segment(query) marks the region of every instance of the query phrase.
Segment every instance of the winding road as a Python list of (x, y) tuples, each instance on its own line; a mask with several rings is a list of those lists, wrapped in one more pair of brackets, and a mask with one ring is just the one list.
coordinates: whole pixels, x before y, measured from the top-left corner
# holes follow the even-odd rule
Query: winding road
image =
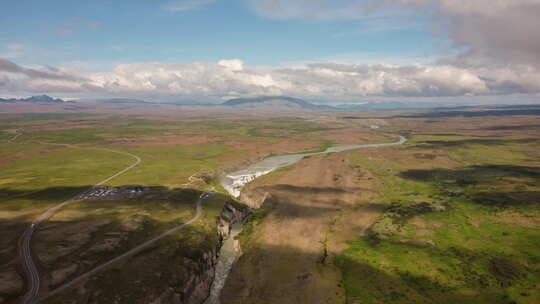
[(212, 195), (214, 191), (204, 192), (199, 198), (196, 203), (196, 213), (194, 217), (188, 221), (157, 236), (128, 251), (123, 254), (116, 257), (109, 261), (104, 263), (97, 267), (83, 274), (69, 282), (61, 286), (47, 294), (36, 300), (39, 301), (44, 300), (61, 292), (79, 283), (107, 267), (125, 258), (133, 255), (143, 250), (152, 244), (164, 238), (169, 235), (178, 231), (194, 222), (199, 219), (202, 213), (202, 201), (206, 198)]
[[(65, 201), (47, 210), (38, 217), (23, 233), (19, 241), (20, 255), (22, 259), (22, 266), (27, 280), (27, 291), (21, 303), (26, 304), (36, 303), (38, 299), (40, 286), (40, 280), (39, 271), (36, 265), (35, 260), (32, 254), (31, 244), (32, 236), (39, 224), (47, 219), (60, 209), (69, 203), (76, 202), (79, 195), (71, 199)], [(135, 159), (134, 163), (104, 180), (94, 185), (94, 187), (102, 185), (134, 168), (141, 163), (141, 159), (137, 156), (127, 152), (118, 151), (105, 148), (100, 149), (133, 157)], [(69, 146), (71, 145), (58, 144), (54, 145), (60, 145)]]
[(9, 139), (8, 142), (11, 143), (15, 141), (18, 137), (22, 135), (21, 131), (20, 133), (19, 130), (16, 130), (16, 135)]
[[(57, 211), (66, 205), (70, 203), (78, 201), (79, 195), (58, 205), (47, 210), (36, 219), (24, 232), (20, 240), (20, 254), (23, 259), (22, 265), (27, 278), (27, 292), (24, 297), (22, 303), (27, 304), (33, 304), (49, 298), (63, 291), (72, 287), (111, 265), (125, 258), (140, 252), (145, 249), (150, 245), (180, 230), (198, 220), (202, 214), (202, 201), (212, 195), (216, 190), (212, 190), (202, 194), (196, 202), (196, 213), (194, 217), (188, 221), (163, 233), (108, 261), (64, 284), (52, 291), (40, 297), (39, 295), (40, 283), (40, 276), (34, 259), (32, 255), (31, 244), (31, 239), (34, 232), (41, 222), (45, 221)], [(360, 148), (369, 147), (379, 147), (403, 144), (407, 139), (400, 135), (399, 141), (391, 143), (380, 144), (355, 145), (330, 148), (322, 153), (338, 152)], [(102, 185), (123, 174), (132, 169), (141, 163), (141, 159), (137, 156), (126, 152), (118, 151), (105, 148), (100, 149), (133, 157), (136, 161), (131, 165), (93, 186), (94, 187)], [(303, 158), (303, 154), (298, 154), (300, 157), (291, 161), (293, 163)], [(72, 145), (60, 144), (54, 144), (72, 147)], [(321, 153), (308, 153), (304, 155), (320, 154)], [(192, 176), (188, 180), (192, 182)], [(227, 274), (223, 276), (226, 278)]]

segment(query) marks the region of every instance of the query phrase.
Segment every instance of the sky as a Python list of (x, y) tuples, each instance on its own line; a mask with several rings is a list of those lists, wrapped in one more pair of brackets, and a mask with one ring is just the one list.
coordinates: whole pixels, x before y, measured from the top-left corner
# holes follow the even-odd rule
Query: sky
[(46, 94), (62, 97), (115, 97), (140, 98), (152, 101), (190, 100), (204, 102), (244, 96), (286, 95), (325, 102), (343, 101), (354, 102), (385, 99), (400, 100), (499, 100), (540, 99), (540, 0), (190, 0), (132, 1), (110, 0), (77, 1), (67, 0), (3, 0), (0, 6), (0, 96), (19, 96)]

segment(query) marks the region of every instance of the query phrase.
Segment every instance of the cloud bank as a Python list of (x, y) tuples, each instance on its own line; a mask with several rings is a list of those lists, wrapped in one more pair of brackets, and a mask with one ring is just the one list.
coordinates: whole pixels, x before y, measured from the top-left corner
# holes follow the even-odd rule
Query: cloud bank
[(180, 62), (176, 63), (148, 62), (122, 64), (107, 72), (86, 72), (66, 67), (58, 68), (45, 67), (39, 68), (27, 68), (6, 60), (0, 60), (0, 90), (5, 92), (58, 93), (79, 92), (98, 95), (147, 96), (211, 96), (216, 97), (266, 95), (289, 95), (307, 98), (330, 99), (346, 99), (375, 96), (408, 97), (437, 97), (510, 94), (518, 93), (535, 94), (540, 93), (540, 72), (529, 66), (495, 67), (478, 66), (473, 68), (465, 68), (449, 64), (413, 65), (365, 64), (341, 64), (325, 63), (280, 67), (249, 66), (237, 59), (214, 62)]
[(457, 45), (467, 49), (460, 57), (467, 56), (471, 59), (484, 61), (490, 59), (500, 64), (526, 64), (540, 67), (540, 37), (537, 32), (540, 27), (540, 0), (409, 0), (399, 0), (420, 7), (430, 7), (434, 9), (437, 17), (434, 22), (445, 28), (447, 37)]

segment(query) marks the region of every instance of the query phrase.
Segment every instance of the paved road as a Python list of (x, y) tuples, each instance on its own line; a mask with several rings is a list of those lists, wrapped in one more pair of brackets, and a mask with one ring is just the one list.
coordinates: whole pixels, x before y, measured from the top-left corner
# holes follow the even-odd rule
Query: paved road
[(210, 191), (202, 194), (199, 198), (196, 203), (196, 213), (194, 217), (181, 225), (171, 229), (153, 238), (130, 250), (121, 255), (118, 256), (109, 261), (104, 263), (97, 267), (83, 274), (69, 282), (61, 286), (47, 294), (38, 299), (37, 301), (42, 301), (63, 291), (70, 288), (109, 266), (125, 258), (133, 255), (143, 250), (152, 244), (164, 238), (169, 235), (178, 231), (189, 225), (199, 219), (202, 213), (202, 201), (212, 195), (215, 191)]
[[(36, 219), (23, 233), (19, 241), (20, 255), (23, 260), (22, 263), (23, 269), (27, 279), (27, 291), (21, 303), (26, 304), (36, 303), (38, 298), (40, 286), (40, 280), (39, 271), (37, 268), (34, 257), (32, 256), (31, 243), (32, 235), (39, 225), (42, 222), (54, 214), (54, 213), (68, 204), (77, 201), (73, 198), (58, 204), (58, 205), (47, 210)], [(131, 165), (95, 185), (96, 186), (104, 184), (135, 167), (141, 163), (141, 159), (137, 156), (126, 152), (118, 151), (104, 148), (103, 150), (126, 155), (133, 157), (136, 161)]]
[(17, 134), (13, 137), (8, 140), (9, 143), (10, 141), (10, 143), (15, 141), (18, 137), (22, 135), (22, 133), (18, 130), (16, 130), (16, 132)]

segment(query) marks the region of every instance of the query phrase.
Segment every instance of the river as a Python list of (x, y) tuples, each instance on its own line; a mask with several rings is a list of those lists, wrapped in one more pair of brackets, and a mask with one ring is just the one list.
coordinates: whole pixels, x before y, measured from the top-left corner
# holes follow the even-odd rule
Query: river
[(289, 154), (269, 157), (239, 170), (229, 173), (220, 180), (221, 184), (233, 197), (238, 198), (244, 185), (252, 181), (258, 177), (269, 173), (277, 169), (291, 165), (297, 162), (306, 156), (336, 152), (373, 147), (383, 147), (387, 146), (400, 145), (406, 142), (406, 137), (400, 136), (398, 141), (390, 143), (370, 144), (346, 145), (331, 147), (321, 152), (307, 153)]
[(242, 230), (242, 223), (236, 223), (232, 225), (229, 238), (224, 241), (220, 250), (220, 253), (216, 267), (214, 280), (212, 284), (210, 294), (204, 304), (220, 304), (219, 298), (227, 277), (231, 269), (239, 254), (238, 241), (234, 239)]
[[(220, 181), (221, 184), (233, 197), (238, 198), (243, 187), (248, 183), (261, 176), (269, 173), (273, 171), (293, 164), (307, 156), (352, 150), (364, 148), (377, 147), (384, 147), (404, 144), (407, 140), (404, 136), (399, 136), (399, 140), (395, 142), (378, 144), (368, 144), (346, 145), (331, 147), (321, 152), (291, 154), (272, 156), (239, 170), (226, 174)], [(232, 226), (230, 235), (221, 248), (218, 261), (216, 268), (215, 278), (211, 288), (210, 296), (205, 302), (205, 304), (220, 304), (219, 297), (224, 286), (228, 275), (240, 253), (237, 243), (234, 239), (242, 230), (241, 224), (237, 223)]]

